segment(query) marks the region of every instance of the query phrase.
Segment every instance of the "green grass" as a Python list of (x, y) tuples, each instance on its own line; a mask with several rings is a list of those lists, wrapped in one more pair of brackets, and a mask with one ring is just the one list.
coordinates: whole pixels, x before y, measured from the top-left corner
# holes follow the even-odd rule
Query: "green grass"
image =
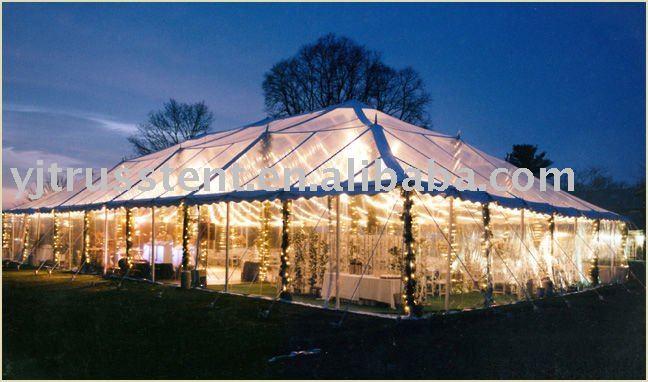
[[(275, 284), (266, 282), (260, 283), (252, 283), (230, 284), (228, 287), (228, 291), (239, 294), (261, 296), (275, 298), (279, 295)], [(449, 310), (458, 310), (479, 308), (483, 306), (484, 300), (482, 293), (476, 291), (450, 295), (449, 302)], [(397, 315), (399, 311), (391, 308), (385, 304), (366, 304), (352, 303), (345, 301), (341, 303), (345, 309), (354, 312), (365, 312)], [(441, 312), (445, 310), (445, 296), (428, 296), (425, 302), (424, 309), (425, 312)], [(293, 300), (314, 305), (324, 306), (324, 302), (321, 298), (317, 298), (309, 295), (293, 295)], [(495, 295), (494, 298), (497, 305), (509, 304), (518, 300), (515, 296), (507, 295)], [(224, 291), (224, 285), (214, 285), (207, 288), (216, 291)]]
[[(247, 282), (249, 283), (233, 284), (228, 285), (228, 291), (234, 293), (246, 295), (257, 295), (275, 298), (278, 294), (276, 286), (274, 284), (267, 282), (259, 282), (251, 283)], [(224, 291), (224, 285), (214, 285), (212, 286), (208, 286), (208, 290), (209, 289), (217, 291)]]
[[(538, 301), (538, 312), (526, 303), (414, 321), (385, 319), (363, 315), (347, 314), (341, 327), (337, 325), (344, 313), (291, 304), (128, 281), (119, 289), (116, 282), (92, 276), (82, 276), (70, 282), (70, 274), (36, 275), (31, 272), (3, 271), (3, 379), (99, 378), (104, 379), (171, 378), (543, 378), (625, 378), (642, 379), (645, 375), (645, 289), (633, 285), (629, 294), (624, 287), (602, 288), (603, 302), (592, 292), (567, 297), (570, 307), (560, 298)], [(323, 349), (319, 355), (268, 362), (270, 357), (312, 347)]]

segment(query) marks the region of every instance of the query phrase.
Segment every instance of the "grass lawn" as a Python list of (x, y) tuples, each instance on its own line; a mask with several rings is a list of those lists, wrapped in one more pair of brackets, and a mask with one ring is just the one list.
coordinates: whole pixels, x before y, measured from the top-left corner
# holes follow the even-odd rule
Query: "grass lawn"
[[(55, 273), (51, 277), (27, 271), (3, 271), (3, 379), (76, 378), (372, 378), (624, 378), (643, 379), (645, 375), (645, 290), (638, 286), (601, 288), (602, 302), (593, 292), (539, 301), (537, 311), (526, 303), (414, 321), (386, 319), (348, 313), (342, 326), (336, 325), (343, 313), (277, 302), (127, 281), (119, 289), (116, 282), (92, 276), (81, 276), (72, 282), (70, 273)], [(321, 348), (320, 354), (268, 362), (271, 357), (311, 348)]]
[[(260, 282), (250, 283), (232, 284), (228, 286), (228, 291), (239, 294), (263, 296), (273, 298), (278, 297), (278, 292), (275, 284), (267, 282), (259, 283)], [(484, 302), (484, 296), (478, 291), (450, 295), (449, 308), (452, 310), (461, 310), (467, 308), (473, 309), (482, 307)], [(377, 304), (375, 305), (351, 303), (345, 300), (342, 304), (346, 310), (354, 312), (367, 312), (396, 315), (400, 312), (391, 308), (385, 304)], [(445, 310), (445, 298), (442, 294), (441, 296), (428, 296), (424, 308), (425, 312), (441, 312)], [(323, 306), (324, 302), (322, 298), (317, 298), (307, 295), (294, 295), (293, 300), (310, 304)], [(516, 301), (516, 296), (495, 294), (494, 298), (497, 305), (509, 304)], [(218, 291), (224, 290), (224, 285), (208, 286), (208, 289)]]

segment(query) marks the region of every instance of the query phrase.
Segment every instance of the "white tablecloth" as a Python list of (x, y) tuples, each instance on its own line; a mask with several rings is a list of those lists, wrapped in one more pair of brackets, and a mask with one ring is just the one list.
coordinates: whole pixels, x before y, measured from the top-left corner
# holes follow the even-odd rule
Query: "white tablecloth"
[[(344, 273), (339, 273), (340, 298), (355, 301), (361, 299), (382, 302), (388, 304), (395, 309), (394, 294), (401, 292), (401, 279), (391, 279), (368, 275), (363, 276), (359, 275)], [(336, 295), (335, 286), (335, 274), (326, 272), (324, 276), (323, 287), (322, 292), (324, 296), (332, 297)], [(360, 284), (356, 292), (356, 285)]]

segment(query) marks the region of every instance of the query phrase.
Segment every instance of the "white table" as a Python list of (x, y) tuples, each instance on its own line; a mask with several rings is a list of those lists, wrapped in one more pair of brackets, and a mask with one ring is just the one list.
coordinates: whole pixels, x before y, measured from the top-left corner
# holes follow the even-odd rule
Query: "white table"
[[(400, 278), (381, 278), (377, 276), (367, 275), (362, 276), (360, 275), (345, 273), (339, 273), (339, 282), (340, 290), (339, 297), (353, 301), (357, 301), (361, 299), (386, 303), (395, 309), (394, 294), (401, 294), (401, 282)], [(336, 295), (335, 286), (335, 274), (325, 272), (322, 291), (323, 295), (331, 297)]]

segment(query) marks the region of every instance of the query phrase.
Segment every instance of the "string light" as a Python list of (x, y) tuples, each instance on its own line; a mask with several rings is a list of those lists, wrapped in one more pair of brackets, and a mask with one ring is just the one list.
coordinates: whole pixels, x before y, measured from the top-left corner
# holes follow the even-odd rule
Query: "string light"
[(60, 258), (61, 247), (60, 232), (60, 220), (59, 216), (56, 211), (53, 211), (53, 251), (54, 263), (58, 265)]
[(482, 220), (483, 226), (482, 249), (486, 262), (486, 283), (485, 288), (486, 294), (484, 303), (486, 307), (492, 305), (493, 301), (492, 293), (493, 295), (492, 268), (492, 261), (491, 254), (493, 233), (492, 233), (490, 225), (491, 218), (490, 213), (489, 203), (482, 204)]
[(183, 201), (180, 205), (182, 220), (182, 270), (187, 272), (190, 253), (189, 252), (189, 243), (190, 227), (189, 214), (187, 205)]
[(413, 315), (417, 316), (421, 314), (421, 310), (417, 303), (415, 295), (417, 286), (415, 278), (416, 267), (415, 266), (415, 252), (414, 248), (415, 240), (413, 234), (413, 225), (414, 217), (412, 211), (413, 203), (411, 191), (404, 191), (403, 189), (402, 194), (404, 200), (402, 216), (403, 224), (403, 237), (405, 248), (405, 263), (403, 280), (404, 284), (403, 305), (404, 313), (408, 315)]
[(25, 224), (24, 228), (23, 247), (21, 259), (21, 262), (26, 262), (29, 254), (30, 248), (30, 239), (31, 219), (31, 215), (27, 214), (25, 216), (24, 224)]
[(282, 201), (282, 229), (281, 252), (280, 279), (281, 277), (281, 292), (280, 297), (283, 299), (289, 299), (291, 298), (289, 290), (290, 278), (288, 272), (289, 266), (290, 264), (288, 254), (290, 246), (290, 219), (292, 202), (288, 200)]
[(127, 265), (129, 269), (133, 267), (133, 259), (131, 253), (132, 246), (133, 242), (134, 226), (134, 221), (133, 212), (131, 208), (126, 208), (125, 215), (126, 224), (125, 227), (126, 245), (125, 252), (125, 256), (127, 260)]
[(260, 226), (259, 233), (256, 244), (259, 258), (259, 281), (263, 282), (267, 281), (268, 275), (268, 266), (270, 254), (270, 230), (271, 208), (271, 203), (268, 201), (263, 201), (262, 204), (260, 220)]
[(626, 223), (622, 222), (621, 223), (621, 235), (620, 248), (620, 252), (625, 260), (627, 260), (626, 248), (628, 236), (628, 227)]
[[(209, 228), (210, 228), (208, 223), (204, 223), (204, 227), (200, 242), (200, 248), (199, 257), (200, 265), (206, 268), (207, 266), (208, 246)], [(198, 213), (201, 221), (205, 222), (209, 222), (209, 216), (207, 210), (202, 206), (198, 206)], [(196, 223), (197, 231), (200, 230), (200, 221)], [(211, 207), (210, 205), (206, 207)]]
[(12, 228), (12, 224), (10, 220), (11, 215), (6, 213), (2, 213), (3, 224), (2, 245), (3, 253), (10, 252), (11, 244), (11, 234), (10, 232)]
[(84, 215), (83, 217), (84, 221), (83, 226), (83, 242), (82, 263), (89, 264), (90, 262), (89, 250), (91, 237), (90, 236), (90, 211), (84, 211)]

